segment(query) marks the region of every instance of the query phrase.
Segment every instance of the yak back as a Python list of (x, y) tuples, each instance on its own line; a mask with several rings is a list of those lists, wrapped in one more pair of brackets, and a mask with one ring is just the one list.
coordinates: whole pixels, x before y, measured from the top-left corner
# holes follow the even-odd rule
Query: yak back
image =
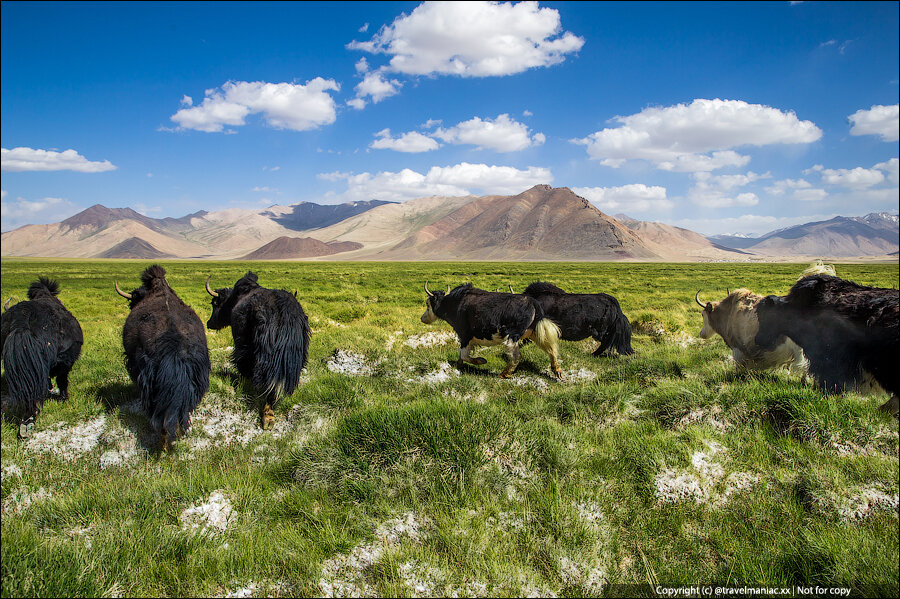
[(537, 301), (546, 317), (550, 319), (560, 327), (562, 340), (575, 341), (591, 336), (599, 341), (606, 340), (605, 347), (612, 343), (620, 353), (627, 354), (633, 353), (630, 347), (631, 329), (627, 319), (622, 312), (619, 303), (613, 296), (603, 293), (588, 294), (568, 293), (553, 284), (544, 282), (536, 282), (529, 285), (523, 293)]
[(29, 330), (43, 345), (52, 346), (53, 353), (60, 354), (72, 350), (77, 360), (83, 341), (83, 335), (81, 327), (74, 315), (66, 309), (57, 296), (60, 290), (58, 282), (40, 276), (37, 282), (31, 283), (27, 293), (29, 300), (17, 303), (4, 312), (0, 318), (0, 335), (4, 346), (9, 333), (14, 330)]
[(858, 326), (897, 329), (900, 318), (900, 294), (897, 290), (864, 286), (829, 275), (813, 275), (801, 279), (791, 288), (784, 300), (799, 311), (817, 312), (823, 310), (830, 310)]

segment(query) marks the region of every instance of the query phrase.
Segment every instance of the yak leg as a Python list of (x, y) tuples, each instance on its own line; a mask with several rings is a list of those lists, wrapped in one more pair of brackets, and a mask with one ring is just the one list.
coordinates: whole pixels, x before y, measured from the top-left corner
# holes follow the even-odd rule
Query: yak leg
[(508, 339), (503, 343), (506, 345), (508, 356), (508, 363), (506, 367), (499, 376), (502, 378), (510, 378), (512, 374), (516, 369), (521, 357), (521, 354), (518, 347), (518, 342), (513, 342)]
[(896, 394), (892, 394), (889, 400), (882, 405), (879, 409), (892, 415), (896, 418), (900, 412), (900, 397)]
[(61, 401), (67, 401), (68, 397), (68, 379), (69, 371), (65, 371), (57, 375), (56, 379), (58, 388), (59, 388), (60, 398)]
[(173, 444), (169, 434), (168, 430), (164, 429), (160, 434), (159, 453), (167, 453), (171, 452), (173, 448)]
[(267, 401), (264, 406), (261, 410), (261, 426), (263, 430), (267, 430), (273, 428), (274, 424), (274, 412), (269, 402)]
[(557, 379), (562, 379), (562, 372), (558, 360), (558, 351), (556, 347), (552, 347), (547, 350), (548, 355), (550, 360), (550, 364), (551, 370), (554, 375)]
[(482, 365), (486, 363), (486, 359), (482, 357), (472, 358), (470, 356), (472, 345), (471, 340), (467, 345), (462, 347), (460, 351), (460, 356), (457, 365), (461, 367), (463, 363), (467, 363), (475, 365)]

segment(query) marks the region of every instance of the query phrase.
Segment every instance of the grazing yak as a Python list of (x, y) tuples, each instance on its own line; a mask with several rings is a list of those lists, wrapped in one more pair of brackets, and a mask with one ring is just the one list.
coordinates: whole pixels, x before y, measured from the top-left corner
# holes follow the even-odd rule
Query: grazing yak
[(449, 323), (458, 336), (461, 349), (457, 366), (466, 363), (480, 365), (487, 361), (483, 358), (473, 358), (469, 356), (474, 346), (504, 344), (508, 353), (508, 365), (500, 374), (500, 378), (509, 378), (515, 370), (520, 360), (519, 340), (530, 339), (550, 357), (551, 372), (558, 378), (562, 377), (558, 361), (558, 345), (560, 330), (556, 324), (546, 317), (539, 303), (532, 298), (524, 295), (490, 292), (475, 288), (470, 284), (461, 285), (447, 292), (429, 291), (426, 283), (426, 310), (420, 320), (428, 325), (440, 318)]
[(600, 344), (592, 354), (599, 357), (608, 350), (614, 350), (623, 355), (633, 354), (630, 324), (615, 298), (605, 293), (589, 294), (568, 293), (553, 284), (542, 282), (534, 282), (525, 289), (523, 295), (531, 297), (541, 305), (544, 315), (558, 325), (561, 331), (561, 339), (568, 341), (579, 341), (590, 336)]
[(702, 303), (699, 298), (700, 290), (695, 296), (695, 300), (703, 309), (703, 327), (699, 334), (699, 338), (708, 339), (718, 333), (732, 351), (735, 364), (740, 367), (755, 370), (761, 370), (785, 366), (799, 373), (805, 373), (807, 365), (802, 349), (790, 339), (783, 339), (772, 347), (762, 348), (754, 340), (758, 330), (757, 308), (763, 297), (753, 293), (746, 289), (739, 289), (729, 293), (722, 301)]
[(123, 292), (116, 281), (115, 290), (123, 297), (129, 300), (130, 312), (123, 327), (123, 344), (127, 371), (138, 389), (141, 403), (155, 432), (160, 435), (160, 451), (169, 451), (174, 441), (191, 426), (191, 414), (209, 388), (210, 360), (203, 323), (194, 311), (180, 299), (167, 282), (164, 268), (154, 264), (141, 274), (142, 286), (129, 293)]
[(231, 326), (234, 344), (232, 360), (240, 375), (250, 380), (255, 388), (263, 392), (264, 400), (260, 410), (262, 429), (268, 429), (274, 425), (274, 407), (281, 396), (292, 393), (299, 385), (301, 373), (307, 362), (310, 332), (307, 316), (294, 295), (286, 291), (260, 287), (256, 273), (248, 272), (231, 288), (212, 290), (208, 277), (206, 284), (207, 291), (212, 297), (212, 314), (207, 323), (208, 329), (217, 330)]
[(900, 355), (900, 295), (897, 290), (862, 286), (830, 275), (813, 275), (800, 279), (784, 297), (766, 296), (758, 306), (759, 328), (754, 341), (763, 348), (771, 347), (787, 336), (803, 348), (809, 362), (809, 370), (819, 385), (830, 392), (838, 392), (866, 385), (870, 377), (892, 396), (881, 408), (897, 416), (900, 387), (900, 370), (897, 366)]
[(59, 286), (57, 282), (40, 276), (38, 280), (31, 284), (27, 293), (28, 301), (20, 302), (7, 309), (0, 318), (0, 335), (2, 339), (2, 355), (11, 404), (22, 412), (22, 421), (19, 428), (19, 436), (24, 438), (33, 430), (36, 418), (51, 386), (50, 379), (55, 376), (61, 400), (65, 401), (68, 397), (68, 376), (82, 349), (83, 335), (79, 322), (64, 306), (58, 298)]

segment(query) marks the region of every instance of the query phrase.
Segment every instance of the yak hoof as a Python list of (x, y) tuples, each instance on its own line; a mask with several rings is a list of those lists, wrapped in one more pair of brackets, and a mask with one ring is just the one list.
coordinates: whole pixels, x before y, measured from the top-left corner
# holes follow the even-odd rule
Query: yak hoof
[(554, 369), (553, 372), (554, 375), (556, 379), (561, 380), (562, 378), (562, 371), (558, 369)]
[(25, 440), (29, 438), (34, 430), (35, 426), (35, 422), (33, 418), (21, 423), (18, 430), (18, 435), (20, 439)]
[(261, 416), (261, 425), (263, 430), (268, 430), (274, 427), (274, 413), (271, 407), (267, 404), (262, 411)]

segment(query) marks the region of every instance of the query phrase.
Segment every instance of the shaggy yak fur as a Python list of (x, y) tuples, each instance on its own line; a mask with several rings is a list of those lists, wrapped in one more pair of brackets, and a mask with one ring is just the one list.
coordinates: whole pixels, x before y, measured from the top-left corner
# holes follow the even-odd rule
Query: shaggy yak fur
[(633, 354), (630, 324), (615, 298), (605, 293), (589, 294), (569, 294), (552, 284), (544, 282), (534, 282), (527, 287), (522, 294), (534, 298), (540, 304), (545, 315), (558, 325), (561, 331), (561, 339), (568, 341), (576, 341), (591, 337), (600, 344), (592, 355), (599, 356), (608, 350), (613, 350), (623, 355)]
[(430, 292), (426, 285), (426, 311), (421, 318), (422, 323), (431, 324), (439, 318), (449, 323), (458, 336), (461, 349), (458, 364), (485, 364), (485, 358), (471, 358), (469, 354), (474, 346), (504, 344), (508, 353), (508, 365), (500, 376), (507, 379), (514, 372), (520, 359), (519, 340), (530, 339), (550, 357), (551, 370), (557, 378), (562, 377), (558, 362), (558, 341), (560, 337), (560, 328), (545, 315), (540, 304), (531, 297), (519, 294), (490, 292), (475, 288), (471, 284), (461, 285), (448, 292)]
[(141, 403), (147, 414), (153, 430), (160, 435), (160, 450), (168, 450), (173, 442), (191, 426), (191, 414), (209, 388), (210, 360), (203, 323), (191, 307), (185, 304), (168, 284), (163, 267), (154, 264), (141, 274), (142, 286), (130, 293), (118, 292), (130, 301), (130, 311), (123, 328), (123, 341), (126, 367), (130, 377), (138, 389)]
[(731, 350), (736, 365), (748, 369), (762, 370), (783, 367), (788, 367), (797, 372), (806, 374), (807, 362), (800, 347), (790, 339), (784, 338), (772, 347), (764, 348), (757, 345), (754, 339), (759, 329), (757, 314), (757, 308), (763, 297), (753, 293), (746, 289), (736, 289), (719, 302), (707, 302), (704, 306), (699, 299), (699, 291), (695, 299), (703, 308), (703, 327), (699, 334), (699, 338), (708, 339), (718, 333)]
[(68, 376), (81, 351), (83, 343), (83, 333), (77, 319), (66, 309), (58, 298), (59, 286), (57, 282), (40, 276), (38, 280), (31, 284), (27, 293), (28, 301), (18, 302), (0, 316), (2, 334), (2, 354), (11, 404), (22, 412), (22, 422), (19, 432), (20, 436), (26, 436), (31, 429), (51, 386), (50, 378), (55, 376), (62, 401), (68, 399)]
[(809, 361), (809, 371), (828, 392), (839, 392), (862, 385), (869, 376), (892, 396), (881, 408), (897, 416), (900, 387), (900, 370), (897, 366), (900, 355), (900, 297), (897, 290), (862, 286), (833, 276), (815, 275), (802, 278), (793, 286), (786, 297), (768, 296), (761, 301), (758, 309), (759, 330), (754, 341), (760, 346), (771, 347), (784, 337), (789, 337), (803, 349)]
[(217, 330), (231, 326), (234, 344), (232, 360), (240, 374), (251, 381), (253, 386), (264, 394), (264, 404), (260, 407), (262, 428), (270, 428), (274, 423), (274, 413), (272, 409), (280, 398), (293, 392), (299, 385), (301, 373), (307, 362), (310, 332), (307, 316), (294, 294), (285, 291), (260, 287), (256, 273), (248, 272), (230, 288), (212, 290), (207, 279), (207, 290), (212, 296), (212, 314), (207, 323), (208, 329)]

